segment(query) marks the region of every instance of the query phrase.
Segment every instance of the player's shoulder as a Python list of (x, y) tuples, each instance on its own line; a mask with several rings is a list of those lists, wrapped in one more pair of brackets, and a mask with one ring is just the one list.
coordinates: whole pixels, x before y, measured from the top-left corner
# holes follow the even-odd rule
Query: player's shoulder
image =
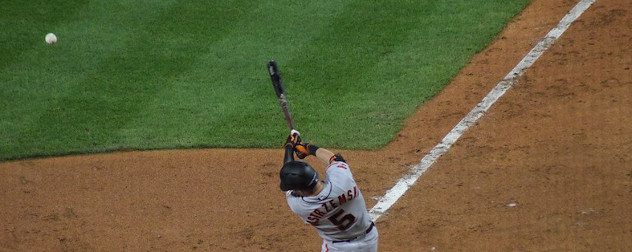
[(336, 169), (349, 170), (350, 166), (345, 162), (336, 161), (329, 164), (328, 169)]
[(326, 172), (329, 174), (332, 173), (348, 173), (350, 174), (351, 172), (349, 164), (343, 161), (334, 161), (329, 164), (329, 165)]

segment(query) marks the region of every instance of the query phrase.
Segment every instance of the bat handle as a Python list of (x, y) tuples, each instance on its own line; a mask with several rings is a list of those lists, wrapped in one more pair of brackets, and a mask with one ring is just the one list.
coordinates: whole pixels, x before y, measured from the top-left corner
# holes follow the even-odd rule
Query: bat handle
[(289, 128), (292, 130), (296, 129), (295, 128), (291, 119), (290, 119), (288, 120), (287, 120)]

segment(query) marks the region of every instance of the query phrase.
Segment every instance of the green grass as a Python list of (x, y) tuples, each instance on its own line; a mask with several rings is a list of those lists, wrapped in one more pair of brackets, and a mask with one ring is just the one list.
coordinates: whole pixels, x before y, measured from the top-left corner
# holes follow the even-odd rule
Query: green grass
[[(288, 131), (269, 80), (265, 65), (271, 58), (279, 62), (295, 123), (305, 139), (326, 147), (368, 149), (376, 149), (388, 143), (403, 126), (403, 120), (428, 99), (435, 95), (474, 55), (488, 44), (509, 20), (528, 4), (529, 0), (501, 1), (478, 0), (408, 1), (138, 1), (19, 1), (3, 1), (3, 13), (0, 17), (0, 113), (0, 160), (75, 153), (103, 152), (121, 149), (164, 149), (197, 147), (272, 148), (281, 146)], [(55, 32), (60, 40), (53, 46), (44, 44), (44, 34)]]

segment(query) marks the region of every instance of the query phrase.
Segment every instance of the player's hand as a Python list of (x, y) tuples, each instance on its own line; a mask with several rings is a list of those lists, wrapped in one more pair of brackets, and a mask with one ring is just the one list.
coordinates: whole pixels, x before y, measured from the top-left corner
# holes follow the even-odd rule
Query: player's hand
[(303, 159), (308, 156), (311, 155), (315, 155), (315, 151), (317, 148), (318, 147), (314, 148), (315, 147), (313, 144), (309, 143), (304, 143), (301, 141), (299, 141), (295, 146), (295, 152), (298, 158)]
[(309, 151), (306, 147), (306, 143), (300, 142), (295, 146), (295, 152), (297, 156), (299, 159), (303, 159), (308, 156), (310, 155)]
[(301, 140), (300, 139), (300, 133), (297, 131), (293, 129), (290, 133), (284, 145), (284, 147), (290, 146), (294, 149)]

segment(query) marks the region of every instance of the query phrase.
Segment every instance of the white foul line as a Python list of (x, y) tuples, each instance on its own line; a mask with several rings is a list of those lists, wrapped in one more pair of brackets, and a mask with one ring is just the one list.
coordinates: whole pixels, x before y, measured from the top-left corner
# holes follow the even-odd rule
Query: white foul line
[(551, 30), (496, 86), (444, 137), (442, 141), (438, 144), (422, 159), (420, 163), (410, 168), (409, 172), (400, 179), (393, 188), (389, 189), (386, 193), (369, 212), (373, 220), (376, 221), (409, 189), (428, 168), (434, 164), (439, 157), (446, 153), (453, 144), (480, 118), (485, 114), (488, 110), (505, 92), (511, 88), (524, 73), (544, 52), (551, 47), (554, 43), (581, 14), (593, 4), (597, 0), (582, 0), (563, 17), (556, 27)]

